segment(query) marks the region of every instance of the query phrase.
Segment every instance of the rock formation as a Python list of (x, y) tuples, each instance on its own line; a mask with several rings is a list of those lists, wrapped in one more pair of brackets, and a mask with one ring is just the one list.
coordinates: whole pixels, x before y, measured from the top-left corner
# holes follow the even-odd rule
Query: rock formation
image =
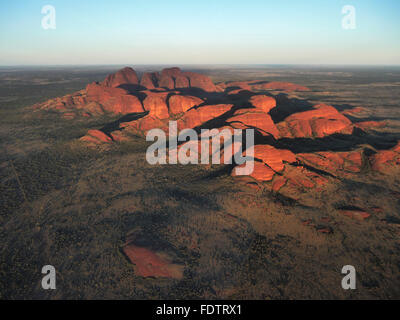
[(127, 67), (121, 70), (120, 70), (114, 74), (109, 75), (101, 84), (106, 87), (119, 87), (119, 86), (128, 84), (137, 85), (139, 82), (138, 77), (136, 73), (132, 68)]
[[(325, 147), (331, 137), (339, 135), (351, 138), (356, 130), (367, 132), (371, 129), (384, 126), (384, 122), (362, 121), (353, 123), (350, 119), (356, 114), (363, 113), (365, 109), (358, 107), (341, 111), (332, 106), (324, 104), (305, 104), (291, 98), (286, 94), (277, 92), (307, 91), (311, 89), (298, 85), (284, 82), (252, 81), (225, 82), (216, 84), (207, 76), (192, 72), (185, 72), (177, 68), (170, 68), (157, 72), (146, 72), (139, 78), (132, 68), (125, 68), (111, 75), (100, 83), (90, 83), (85, 90), (33, 106), (37, 110), (50, 110), (61, 113), (65, 119), (96, 116), (103, 114), (138, 114), (137, 120), (121, 122), (110, 131), (91, 130), (80, 140), (90, 146), (107, 145), (122, 141), (129, 141), (131, 134), (142, 135), (154, 128), (167, 129), (169, 120), (176, 120), (179, 130), (190, 128), (216, 128), (228, 130), (254, 128), (257, 134), (254, 158), (246, 161), (254, 161), (254, 171), (249, 176), (274, 192), (297, 190), (318, 189), (337, 179), (344, 178), (370, 170), (383, 175), (400, 164), (400, 143), (386, 150), (376, 150), (355, 145), (344, 150)], [(314, 146), (313, 151), (307, 151), (306, 144)], [(352, 213), (352, 216), (365, 217), (362, 213)], [(139, 253), (138, 248), (132, 250)]]

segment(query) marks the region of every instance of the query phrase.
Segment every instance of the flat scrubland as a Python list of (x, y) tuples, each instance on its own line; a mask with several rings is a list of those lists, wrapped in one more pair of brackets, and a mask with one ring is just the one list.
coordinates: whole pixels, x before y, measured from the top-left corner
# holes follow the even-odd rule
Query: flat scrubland
[[(400, 170), (385, 176), (365, 170), (351, 179), (338, 179), (319, 192), (306, 191), (298, 197), (288, 198), (261, 188), (257, 191), (237, 182), (223, 166), (151, 166), (145, 161), (146, 141), (138, 137), (105, 150), (88, 148), (77, 141), (88, 129), (99, 128), (119, 117), (106, 116), (89, 119), (65, 120), (53, 113), (32, 113), (29, 105), (82, 89), (89, 82), (101, 79), (119, 67), (63, 68), (0, 69), (0, 139), (2, 147), (0, 157), (0, 299), (184, 299), (188, 298), (223, 299), (358, 299), (400, 298)], [(370, 110), (371, 120), (388, 120), (388, 124), (375, 134), (400, 140), (400, 68), (310, 67), (192, 67), (191, 71), (202, 71), (217, 81), (256, 79), (293, 82), (310, 87), (312, 91), (291, 95), (314, 102), (322, 101), (338, 107), (362, 106)], [(142, 278), (136, 275), (132, 265), (122, 252), (122, 247), (130, 236), (154, 248), (163, 248), (176, 262), (185, 266), (182, 280)], [(353, 220), (339, 214), (337, 209), (347, 205), (379, 209), (366, 221)], [(41, 267), (49, 264), (55, 266), (57, 273), (57, 290), (47, 292), (41, 288)], [(344, 291), (341, 286), (341, 268), (349, 263), (357, 269), (357, 290)], [(322, 228), (330, 228), (333, 232), (328, 234), (317, 232)], [(303, 221), (312, 221), (316, 228), (305, 225)], [(143, 65), (142, 70), (160, 69)]]

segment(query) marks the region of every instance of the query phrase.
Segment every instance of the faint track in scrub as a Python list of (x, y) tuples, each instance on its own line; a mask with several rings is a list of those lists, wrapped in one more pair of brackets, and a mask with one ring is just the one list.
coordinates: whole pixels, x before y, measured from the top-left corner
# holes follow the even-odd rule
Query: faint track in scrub
[(8, 155), (6, 148), (3, 145), (3, 149), (6, 156), (6, 158), (10, 164), (13, 172), (15, 176), (17, 182), (20, 190), (26, 203), (28, 203), (28, 198), (27, 200), (26, 194), (23, 187), (13, 162), (12, 160)]

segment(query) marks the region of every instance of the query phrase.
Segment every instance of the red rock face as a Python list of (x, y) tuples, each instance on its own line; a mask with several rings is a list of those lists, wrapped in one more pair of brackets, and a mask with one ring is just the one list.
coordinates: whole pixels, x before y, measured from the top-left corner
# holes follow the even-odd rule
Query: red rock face
[(144, 135), (150, 130), (156, 128), (163, 128), (165, 125), (163, 121), (155, 117), (148, 115), (144, 117), (137, 120), (120, 124), (119, 128), (118, 129), (120, 133), (122, 129), (122, 132), (132, 132), (136, 134), (144, 134)]
[(343, 133), (350, 134), (352, 133), (352, 129), (350, 121), (346, 121), (331, 119), (315, 119), (310, 122), (313, 134), (316, 137), (322, 137), (330, 135), (336, 133)]
[(257, 96), (254, 96), (250, 99), (250, 103), (255, 107), (259, 109), (264, 112), (268, 113), (272, 108), (276, 107), (276, 101), (274, 98), (264, 95), (255, 95)]
[(108, 87), (117, 87), (121, 85), (128, 84), (137, 84), (139, 83), (138, 78), (136, 72), (131, 68), (127, 67), (125, 68), (120, 70), (114, 74), (107, 76), (107, 77), (102, 83), (103, 86)]
[(400, 141), (396, 146), (389, 150), (382, 150), (377, 152), (376, 154), (372, 155), (370, 159), (372, 168), (373, 170), (378, 171), (382, 173), (390, 172), (394, 165), (399, 165), (400, 163)]
[(129, 141), (129, 138), (126, 136), (125, 136), (123, 132), (119, 131), (115, 131), (111, 133), (112, 140), (116, 142)]
[(169, 110), (171, 114), (178, 114), (183, 113), (187, 111), (192, 108), (192, 107), (201, 105), (203, 102), (203, 100), (199, 98), (191, 96), (174, 95), (170, 97), (169, 102)]
[(339, 213), (350, 218), (358, 220), (364, 220), (370, 217), (370, 214), (365, 211), (361, 210), (339, 210)]
[(343, 173), (350, 172), (357, 173), (361, 171), (363, 163), (361, 151), (353, 151), (351, 152), (321, 152), (313, 154), (311, 153), (302, 153), (296, 155), (299, 160), (311, 166), (331, 173), (335, 175), (342, 175)]
[[(254, 169), (253, 171), (247, 170), (249, 171), (245, 174), (248, 176), (252, 177), (257, 180), (260, 181), (271, 181), (276, 173), (271, 168), (260, 162), (252, 161), (253, 163)], [(240, 168), (245, 168), (247, 164), (245, 164), (237, 166)], [(236, 176), (235, 168), (232, 172), (232, 176)]]
[(254, 158), (260, 160), (267, 165), (276, 172), (281, 172), (284, 168), (284, 162), (292, 163), (297, 161), (295, 154), (288, 150), (277, 149), (269, 145), (255, 145), (254, 148)]
[(152, 73), (144, 73), (140, 81), (140, 85), (150, 90), (157, 88), (159, 86), (158, 84), (160, 79), (160, 75), (158, 73), (154, 72)]
[(101, 106), (102, 110), (112, 113), (120, 113), (124, 114), (144, 111), (143, 107), (140, 101), (136, 96), (131, 95), (130, 96), (126, 90), (120, 88), (108, 87), (103, 87), (94, 83), (88, 85), (86, 90), (87, 94), (87, 101), (96, 103)]
[(177, 67), (173, 67), (171, 68), (167, 68), (162, 70), (161, 75), (161, 77), (168, 77), (175, 78), (181, 75), (181, 69)]
[(161, 92), (157, 93), (148, 91), (145, 91), (146, 95), (147, 95), (143, 102), (144, 108), (147, 112), (148, 110), (150, 115), (160, 119), (165, 119), (169, 118), (169, 114), (168, 110), (167, 101), (168, 92)]
[(188, 78), (186, 76), (182, 75), (178, 75), (175, 79), (175, 88), (179, 89), (180, 88), (188, 88), (190, 87), (190, 83)]
[(187, 128), (195, 128), (208, 121), (218, 117), (224, 114), (230, 110), (234, 106), (232, 105), (219, 104), (221, 105), (209, 105), (200, 107), (196, 109), (192, 109), (185, 113), (180, 122), (178, 122), (178, 128), (181, 130)]
[(144, 112), (144, 109), (141, 102), (140, 101), (137, 97), (130, 95), (125, 95), (119, 97), (115, 99), (115, 101), (112, 106), (107, 109), (108, 112), (115, 113), (127, 114), (134, 113), (139, 113)]
[(112, 139), (100, 130), (89, 130), (86, 136), (82, 137), (80, 140), (84, 142), (89, 142), (87, 143), (98, 145), (96, 144), (107, 143), (111, 143), (112, 141)]
[(100, 85), (96, 83), (91, 83), (86, 87), (86, 91), (87, 97), (89, 101), (104, 102), (113, 97), (118, 96), (125, 95), (129, 93), (125, 90), (121, 88), (109, 87), (105, 87)]
[(210, 78), (204, 75), (191, 72), (185, 72), (184, 75), (188, 78), (190, 83), (190, 87), (195, 88), (199, 88), (207, 92), (213, 92), (217, 91), (216, 87)]
[(145, 133), (150, 130), (156, 128), (162, 128), (163, 124), (159, 119), (151, 116), (147, 116), (147, 117), (140, 119), (139, 123), (138, 124), (138, 129), (143, 132)]
[(247, 113), (241, 114), (230, 118), (226, 121), (236, 128), (244, 128), (240, 126), (238, 127), (235, 125), (238, 124), (242, 125), (246, 128), (254, 128), (259, 130), (262, 134), (267, 135), (271, 135), (275, 137), (275, 138), (279, 137), (279, 132), (272, 119), (270, 115), (266, 113), (260, 112), (249, 112)]
[(287, 178), (287, 182), (285, 186), (289, 189), (299, 191), (316, 188), (320, 188), (328, 183), (328, 179), (327, 178), (308, 169), (304, 167), (300, 166), (285, 166), (285, 178)]
[(160, 78), (159, 85), (159, 87), (166, 88), (166, 89), (173, 90), (175, 87), (175, 83), (174, 79), (170, 76), (168, 75), (162, 74)]
[(363, 122), (355, 123), (354, 125), (359, 128), (364, 130), (376, 128), (381, 128), (386, 126), (387, 124), (387, 122), (385, 121), (365, 121)]
[(159, 86), (171, 90), (175, 89), (188, 88), (196, 88), (201, 89), (207, 92), (216, 92), (216, 87), (210, 78), (204, 75), (191, 72), (183, 72), (178, 68), (169, 68), (163, 70), (160, 77)]
[(352, 123), (348, 119), (338, 112), (334, 107), (322, 104), (318, 104), (320, 105), (315, 105), (313, 110), (312, 110), (296, 113), (286, 118), (287, 121), (296, 120), (310, 120), (323, 118), (330, 119), (340, 120), (345, 121), (349, 123)]

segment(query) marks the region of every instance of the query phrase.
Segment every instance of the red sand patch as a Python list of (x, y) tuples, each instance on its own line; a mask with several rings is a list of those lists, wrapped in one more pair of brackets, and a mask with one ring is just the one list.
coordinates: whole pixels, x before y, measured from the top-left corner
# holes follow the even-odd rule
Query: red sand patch
[(148, 249), (143, 247), (139, 247), (131, 244), (124, 247), (123, 250), (126, 255), (129, 259), (135, 266), (135, 273), (140, 276), (145, 277), (165, 278), (178, 279), (183, 279), (183, 271), (184, 267), (181, 265), (171, 263), (171, 260), (167, 254), (160, 252), (154, 252)]
[(358, 210), (339, 210), (339, 213), (344, 215), (350, 218), (351, 218), (359, 220), (364, 220), (370, 217), (370, 214), (364, 211)]

